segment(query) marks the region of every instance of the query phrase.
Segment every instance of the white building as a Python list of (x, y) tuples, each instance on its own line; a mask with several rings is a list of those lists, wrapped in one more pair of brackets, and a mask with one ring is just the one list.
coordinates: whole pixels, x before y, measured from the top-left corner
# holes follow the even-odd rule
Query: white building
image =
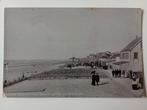
[(131, 42), (123, 49), (121, 50), (120, 55), (120, 61), (116, 63), (120, 65), (120, 69), (125, 71), (126, 72), (133, 71), (131, 72), (139, 73), (143, 73), (143, 61), (142, 56), (143, 58), (142, 51), (142, 38), (140, 37), (136, 37), (136, 39), (135, 39)]

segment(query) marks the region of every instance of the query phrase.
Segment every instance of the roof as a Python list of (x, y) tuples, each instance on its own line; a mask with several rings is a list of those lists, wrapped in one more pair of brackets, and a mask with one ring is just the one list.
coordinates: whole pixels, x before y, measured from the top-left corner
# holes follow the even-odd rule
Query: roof
[(143, 40), (142, 39), (141, 37), (138, 37), (136, 38), (128, 44), (125, 48), (121, 50), (121, 52), (128, 51), (130, 51)]
[(111, 58), (113, 58), (120, 57), (120, 53), (112, 53)]

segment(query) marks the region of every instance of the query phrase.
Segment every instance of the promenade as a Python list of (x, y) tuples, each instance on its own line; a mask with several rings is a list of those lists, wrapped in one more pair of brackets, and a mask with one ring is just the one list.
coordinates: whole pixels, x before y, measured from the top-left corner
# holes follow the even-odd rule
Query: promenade
[(143, 89), (137, 90), (132, 90), (131, 85), (131, 80), (127, 78), (112, 78), (109, 72), (101, 69), (98, 70), (98, 71), (109, 76), (108, 78), (101, 78), (98, 86), (92, 86), (91, 83), (91, 79), (89, 78), (83, 78), (75, 79), (71, 78), (67, 79), (56, 79), (40, 80), (36, 79), (31, 80), (27, 80), (11, 86), (9, 87), (4, 88), (5, 95), (7, 96), (14, 97), (12, 96), (29, 97), (47, 97), (45, 96), (52, 97), (141, 97), (143, 94)]

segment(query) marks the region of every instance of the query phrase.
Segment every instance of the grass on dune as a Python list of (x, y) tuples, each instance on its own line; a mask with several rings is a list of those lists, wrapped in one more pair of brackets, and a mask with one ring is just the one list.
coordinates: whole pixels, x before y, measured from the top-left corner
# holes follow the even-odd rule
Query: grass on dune
[[(50, 71), (46, 71), (32, 76), (31, 79), (50, 79), (54, 78), (52, 79), (58, 78), (56, 79), (61, 78), (66, 78), (64, 79), (69, 78), (90, 78), (91, 76), (91, 74), (90, 74), (92, 70), (93, 69), (87, 68), (74, 68), (70, 70), (71, 69), (65, 68), (61, 68), (53, 70)], [(107, 78), (108, 76), (103, 72), (99, 72), (100, 77), (103, 78)]]

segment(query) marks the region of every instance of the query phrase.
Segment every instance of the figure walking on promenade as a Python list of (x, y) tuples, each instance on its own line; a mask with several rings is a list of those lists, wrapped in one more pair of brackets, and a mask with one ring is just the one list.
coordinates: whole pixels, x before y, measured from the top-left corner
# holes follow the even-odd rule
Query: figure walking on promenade
[(114, 70), (112, 70), (112, 77), (114, 77)]
[(95, 80), (97, 84), (98, 85), (99, 85), (100, 77), (98, 73), (97, 72), (95, 76)]
[(95, 78), (96, 74), (95, 76), (95, 70), (91, 72), (92, 76), (92, 81), (91, 83), (94, 87), (95, 85)]

